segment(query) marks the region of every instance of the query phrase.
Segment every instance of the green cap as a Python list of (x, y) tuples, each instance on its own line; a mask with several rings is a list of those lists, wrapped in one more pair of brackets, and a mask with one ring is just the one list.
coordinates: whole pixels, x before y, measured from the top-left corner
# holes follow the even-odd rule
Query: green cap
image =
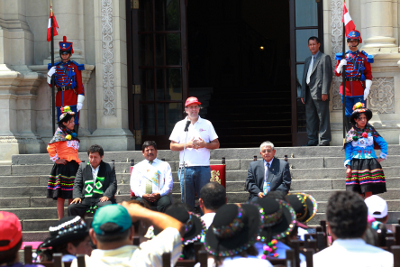
[(104, 235), (105, 233), (100, 228), (102, 224), (109, 223), (113, 223), (117, 225), (121, 228), (120, 233), (126, 230), (132, 226), (132, 221), (130, 216), (126, 208), (120, 205), (116, 204), (111, 204), (102, 207), (97, 210), (93, 218), (92, 227), (95, 233), (99, 235)]

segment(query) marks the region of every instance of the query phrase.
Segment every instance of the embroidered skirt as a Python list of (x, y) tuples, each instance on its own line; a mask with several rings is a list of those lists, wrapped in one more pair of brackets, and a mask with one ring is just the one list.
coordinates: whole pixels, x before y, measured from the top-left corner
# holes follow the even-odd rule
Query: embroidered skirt
[(352, 173), (351, 178), (346, 178), (346, 190), (350, 191), (354, 191), (358, 193), (372, 192), (372, 194), (378, 194), (386, 192), (386, 185), (384, 173), (380, 164), (376, 159), (351, 159), (351, 165)]
[(47, 191), (47, 198), (52, 198), (55, 200), (58, 198), (68, 199), (72, 199), (73, 187), (74, 182), (77, 171), (79, 167), (78, 163), (74, 161), (70, 161), (66, 165), (60, 164), (54, 164), (52, 168), (51, 173), (49, 177)]

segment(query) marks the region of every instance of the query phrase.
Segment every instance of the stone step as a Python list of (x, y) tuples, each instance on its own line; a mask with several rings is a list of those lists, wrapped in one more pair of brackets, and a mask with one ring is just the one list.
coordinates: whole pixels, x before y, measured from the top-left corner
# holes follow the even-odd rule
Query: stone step
[(43, 241), (50, 236), (49, 233), (48, 229), (47, 231), (23, 231), (23, 239), (25, 242), (42, 241)]
[[(328, 189), (335, 190), (341, 190), (345, 189), (345, 178), (341, 178), (337, 179), (292, 179), (291, 190), (295, 191), (302, 190), (330, 190)], [(395, 189), (396, 188), (400, 190), (400, 177), (386, 178), (387, 188)]]
[[(316, 157), (344, 157), (344, 152), (341, 146), (330, 146), (328, 147), (278, 147), (276, 155), (279, 158), (283, 158), (285, 154), (290, 157), (293, 153), (293, 158), (307, 158), (311, 156)], [(220, 160), (223, 156), (227, 159), (252, 159), (254, 155), (259, 155), (259, 144), (255, 148), (223, 148), (211, 151), (211, 159)], [(41, 164), (51, 164), (48, 153), (42, 153), (40, 154), (21, 154), (12, 156), (12, 165)], [(117, 162), (129, 162), (132, 158), (136, 163), (144, 159), (141, 151), (122, 151), (110, 152), (106, 151), (104, 157), (104, 161), (109, 162), (114, 159)], [(158, 158), (164, 158), (168, 161), (177, 161), (179, 158), (179, 153), (168, 150), (158, 150)], [(400, 145), (391, 145), (388, 146), (388, 155), (400, 155)], [(6, 166), (0, 165), (0, 175), (10, 175), (11, 171), (10, 166), (4, 165)], [(80, 152), (79, 157), (87, 161), (87, 152)]]
[[(319, 225), (320, 220), (326, 220), (326, 215), (327, 214), (318, 212), (307, 224), (307, 225), (314, 226)], [(387, 224), (398, 224), (398, 218), (400, 218), (400, 212), (398, 211), (390, 211), (388, 212), (389, 216), (388, 219)]]

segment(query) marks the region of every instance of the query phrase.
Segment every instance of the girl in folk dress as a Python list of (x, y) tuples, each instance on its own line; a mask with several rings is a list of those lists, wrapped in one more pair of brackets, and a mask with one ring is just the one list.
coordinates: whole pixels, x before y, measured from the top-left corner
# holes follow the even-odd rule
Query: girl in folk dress
[(59, 219), (63, 218), (64, 214), (64, 205), (65, 199), (69, 199), (69, 204), (72, 200), (73, 185), (80, 162), (78, 155), (79, 143), (80, 142), (74, 130), (75, 113), (71, 111), (70, 106), (66, 106), (61, 109), (62, 114), (58, 123), (58, 127), (54, 135), (47, 148), (49, 154), (52, 161), (55, 163), (52, 168), (48, 183), (47, 198), (52, 198), (57, 201), (57, 210)]
[[(346, 186), (346, 190), (358, 192), (366, 198), (372, 195), (386, 192), (385, 176), (380, 163), (387, 158), (387, 143), (379, 134), (368, 122), (372, 117), (372, 112), (366, 108), (364, 104), (358, 101), (353, 107), (353, 112), (350, 118), (350, 120), (353, 126), (347, 133), (344, 146), (345, 152), (345, 160), (344, 164), (347, 169)], [(374, 142), (380, 146), (381, 152), (378, 159), (375, 153), (374, 148)]]

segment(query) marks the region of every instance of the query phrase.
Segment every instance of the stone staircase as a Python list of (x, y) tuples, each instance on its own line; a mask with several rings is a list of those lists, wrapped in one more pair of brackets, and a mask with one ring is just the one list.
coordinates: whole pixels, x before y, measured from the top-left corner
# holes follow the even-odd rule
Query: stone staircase
[[(57, 220), (56, 202), (45, 198), (47, 181), (52, 165), (47, 154), (32, 154), (30, 155), (14, 155), (12, 159), (12, 165), (0, 165), (0, 209), (15, 213), (21, 219), (24, 235), (24, 241), (40, 241), (48, 236), (48, 227)], [(344, 154), (340, 147), (278, 147), (276, 156), (282, 160), (286, 154), (291, 167), (292, 183), (291, 192), (304, 192), (312, 194), (317, 200), (319, 206), (318, 213), (309, 224), (316, 225), (320, 219), (324, 219), (327, 200), (333, 191), (345, 189), (345, 170), (343, 166)], [(221, 149), (211, 152), (211, 164), (220, 164), (222, 156), (226, 158), (227, 172), (227, 195), (228, 203), (242, 203), (247, 201), (248, 193), (243, 190), (247, 174), (248, 165), (256, 154), (260, 160), (259, 148), (237, 148), (235, 149)], [(400, 145), (389, 145), (389, 159), (383, 162), (388, 191), (380, 196), (388, 201), (390, 214), (389, 223), (397, 223), (397, 219), (400, 215)], [(116, 175), (118, 180), (117, 201), (129, 200), (130, 159), (136, 163), (144, 159), (140, 150), (126, 152), (105, 152), (104, 161), (109, 162), (115, 160)], [(160, 149), (158, 156), (159, 160), (165, 158), (170, 164), (172, 169), (174, 182), (173, 191), (173, 198), (175, 202), (180, 200), (180, 189), (177, 176), (178, 158), (178, 153)], [(87, 161), (87, 153), (80, 153), (80, 158)]]

